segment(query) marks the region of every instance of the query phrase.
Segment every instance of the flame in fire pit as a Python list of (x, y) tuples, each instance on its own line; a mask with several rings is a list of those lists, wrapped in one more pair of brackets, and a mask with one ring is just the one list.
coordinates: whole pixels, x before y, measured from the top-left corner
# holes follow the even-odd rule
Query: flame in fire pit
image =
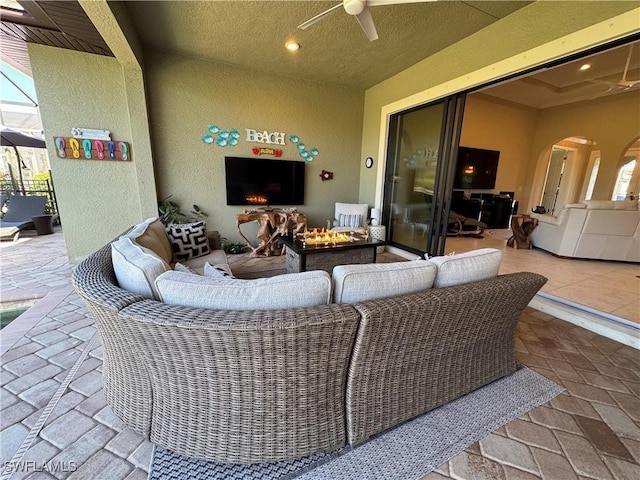
[(325, 229), (314, 228), (297, 234), (297, 238), (305, 245), (331, 245), (343, 243), (347, 243), (355, 241), (359, 241), (367, 238), (366, 231), (365, 231), (363, 236), (358, 237), (354, 236), (355, 232), (338, 232)]

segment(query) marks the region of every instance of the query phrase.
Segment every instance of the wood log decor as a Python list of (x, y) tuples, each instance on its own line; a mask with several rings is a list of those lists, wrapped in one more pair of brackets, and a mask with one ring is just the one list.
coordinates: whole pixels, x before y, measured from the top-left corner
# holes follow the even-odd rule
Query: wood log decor
[(527, 215), (515, 215), (512, 217), (511, 228), (513, 234), (507, 241), (507, 246), (518, 249), (531, 249), (533, 245), (529, 237), (531, 233), (538, 224), (538, 220)]
[[(236, 223), (238, 232), (251, 248), (252, 250), (251, 256), (255, 257), (264, 256), (278, 256), (282, 254), (282, 247), (278, 245), (278, 238), (288, 234), (291, 226), (293, 235), (306, 228), (307, 222), (305, 215), (299, 212), (295, 209), (272, 209), (264, 208), (266, 209), (246, 210), (242, 213), (237, 215)], [(259, 227), (257, 235), (259, 241), (258, 245), (254, 247), (252, 243), (243, 233), (240, 227), (245, 223), (258, 222)]]

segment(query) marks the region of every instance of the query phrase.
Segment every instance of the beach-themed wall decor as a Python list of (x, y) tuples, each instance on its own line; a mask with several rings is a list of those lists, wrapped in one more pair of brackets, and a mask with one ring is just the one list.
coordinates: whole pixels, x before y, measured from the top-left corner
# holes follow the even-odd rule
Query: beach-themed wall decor
[(313, 147), (308, 150), (306, 144), (301, 141), (297, 135), (291, 135), (289, 138), (292, 143), (296, 144), (298, 151), (299, 155), (307, 161), (312, 161), (319, 153), (317, 148)]
[(131, 161), (131, 151), (129, 142), (84, 138), (64, 137), (54, 137), (54, 141), (57, 157), (69, 159), (104, 160), (119, 161)]
[(254, 147), (251, 152), (255, 155), (272, 155), (276, 157), (281, 157), (283, 153), (281, 149), (277, 149), (260, 147)]
[[(233, 128), (229, 130), (222, 129), (214, 124), (208, 125), (208, 133), (202, 135), (202, 141), (207, 144), (214, 144), (219, 147), (237, 146), (240, 140), (240, 134), (237, 129)], [(244, 141), (248, 143), (254, 143), (274, 145), (286, 145), (286, 132), (281, 132), (264, 130), (262, 131), (250, 128), (246, 128)], [(306, 144), (296, 135), (289, 135), (290, 142), (294, 144), (300, 157), (309, 162), (313, 160), (319, 154), (319, 150), (315, 147), (308, 148)], [(279, 157), (283, 155), (283, 150), (269, 147), (253, 147), (252, 152), (256, 155), (272, 155)]]
[(202, 135), (202, 142), (209, 144), (214, 144), (219, 147), (224, 147), (229, 146), (233, 147), (237, 145), (240, 137), (240, 134), (237, 129), (233, 128), (229, 130), (225, 130), (218, 127), (217, 125), (212, 124), (207, 127), (209, 133)]

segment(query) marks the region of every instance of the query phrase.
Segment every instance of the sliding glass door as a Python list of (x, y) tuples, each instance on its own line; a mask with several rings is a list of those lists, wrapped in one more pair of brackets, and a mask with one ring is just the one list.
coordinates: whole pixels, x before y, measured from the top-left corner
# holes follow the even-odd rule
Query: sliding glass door
[(383, 218), (389, 228), (389, 244), (419, 254), (442, 255), (446, 236), (449, 203), (464, 106), (464, 93), (430, 104), (392, 115), (390, 119), (385, 178)]

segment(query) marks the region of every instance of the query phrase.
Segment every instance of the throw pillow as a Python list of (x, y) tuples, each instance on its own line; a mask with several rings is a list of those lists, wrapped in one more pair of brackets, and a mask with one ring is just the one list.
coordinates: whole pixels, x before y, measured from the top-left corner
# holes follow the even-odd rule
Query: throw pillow
[(175, 262), (189, 260), (189, 259), (205, 255), (209, 253), (210, 249), (206, 232), (206, 227), (204, 221), (185, 224), (172, 224), (167, 227), (167, 234), (171, 243), (173, 252), (173, 259)]
[(190, 267), (186, 265), (180, 263), (176, 263), (173, 270), (185, 273), (189, 273), (199, 275), (197, 271)]
[(437, 266), (438, 270), (435, 278), (434, 287), (438, 288), (479, 281), (497, 276), (502, 258), (502, 251), (494, 248), (485, 248), (459, 254), (449, 255), (429, 258), (429, 261)]
[(412, 293), (430, 289), (433, 284), (437, 268), (428, 261), (420, 260), (390, 263), (346, 265), (336, 266), (333, 270), (333, 302), (338, 303), (351, 303)]
[(204, 267), (204, 276), (212, 278), (223, 279), (233, 279), (235, 278), (230, 269), (229, 264), (220, 264), (212, 265), (207, 262)]
[(113, 268), (120, 287), (131, 292), (150, 298), (158, 299), (159, 297), (155, 287), (155, 281), (158, 276), (167, 271), (171, 271), (171, 267), (161, 258), (152, 251), (135, 243), (131, 238), (124, 237), (111, 244)]
[(280, 275), (252, 280), (236, 279), (218, 279), (192, 275), (169, 270), (157, 278), (155, 284), (163, 303), (190, 307), (235, 310), (264, 310), (307, 307), (329, 304), (331, 299), (331, 279), (326, 271), (312, 271)]
[(338, 226), (343, 227), (359, 228), (362, 227), (362, 223), (363, 219), (361, 214), (339, 214), (338, 222)]

